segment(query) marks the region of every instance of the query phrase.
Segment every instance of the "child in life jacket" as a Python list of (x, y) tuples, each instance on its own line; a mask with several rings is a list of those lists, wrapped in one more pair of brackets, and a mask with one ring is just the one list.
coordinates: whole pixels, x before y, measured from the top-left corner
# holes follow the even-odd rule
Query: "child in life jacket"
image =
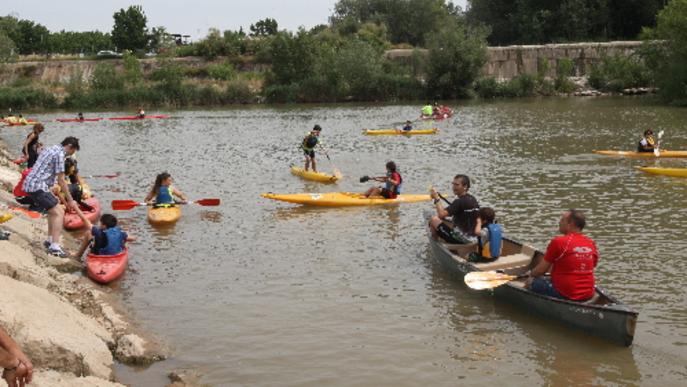
[(76, 255), (76, 258), (81, 258), (90, 244), (91, 246), (91, 253), (97, 255), (115, 255), (121, 253), (125, 247), (126, 242), (135, 241), (135, 237), (129, 235), (117, 226), (117, 218), (110, 214), (102, 214), (99, 226), (94, 226), (83, 214), (79, 214), (83, 222), (89, 230), (89, 233), (82, 243), (79, 250)]
[[(71, 157), (67, 157), (65, 160), (65, 179), (67, 180), (71, 196), (79, 205), (82, 211), (94, 211), (93, 207), (83, 201), (89, 197), (90, 197), (84, 189), (84, 181), (79, 175), (77, 161)], [(55, 189), (56, 194), (61, 201), (64, 202), (64, 194), (60, 190), (58, 185), (53, 189)]]
[(502, 249), (502, 236), (503, 232), (501, 226), (495, 222), (495, 211), (489, 207), (481, 207), (479, 210), (478, 221), (475, 229), (475, 233), (478, 237), (478, 253), (471, 253), (468, 257), (468, 261), (475, 263), (493, 262), (501, 255)]
[(146, 197), (144, 201), (149, 204), (153, 204), (157, 207), (169, 206), (173, 206), (178, 202), (173, 198), (176, 197), (180, 199), (179, 203), (186, 203), (188, 198), (180, 191), (172, 187), (173, 180), (170, 174), (166, 172), (164, 172), (157, 175), (155, 182), (151, 190)]

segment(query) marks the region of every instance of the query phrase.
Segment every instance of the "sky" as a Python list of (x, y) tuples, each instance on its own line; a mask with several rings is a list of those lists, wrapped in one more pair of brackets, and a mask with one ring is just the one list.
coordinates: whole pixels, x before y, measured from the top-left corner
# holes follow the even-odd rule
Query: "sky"
[[(98, 30), (109, 33), (112, 29), (114, 12), (132, 5), (141, 5), (148, 20), (148, 27), (165, 26), (169, 33), (179, 33), (191, 36), (192, 41), (205, 37), (209, 28), (238, 30), (241, 26), (247, 31), (249, 26), (259, 20), (269, 17), (277, 20), (280, 29), (295, 30), (300, 26), (309, 28), (319, 24), (326, 24), (337, 0), (184, 0), (60, 0), (2, 0), (0, 15), (12, 15), (21, 19), (28, 19), (44, 25), (51, 31), (56, 32), (63, 29), (69, 31), (87, 31)], [(454, 0), (454, 4), (465, 7), (466, 0)]]

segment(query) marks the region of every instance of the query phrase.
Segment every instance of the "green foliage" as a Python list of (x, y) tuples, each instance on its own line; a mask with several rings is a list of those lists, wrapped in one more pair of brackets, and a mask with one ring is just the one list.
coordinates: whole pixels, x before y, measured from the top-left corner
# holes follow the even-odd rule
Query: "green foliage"
[(224, 81), (231, 80), (235, 75), (235, 70), (231, 64), (215, 64), (207, 67), (207, 73), (210, 78), (218, 80), (226, 80)]
[(142, 72), (141, 68), (140, 63), (137, 57), (129, 51), (125, 51), (123, 55), (124, 77), (127, 82), (131, 84), (135, 84), (139, 83), (142, 79)]
[(211, 29), (206, 37), (195, 45), (195, 55), (202, 56), (210, 61), (220, 56), (234, 56), (238, 55), (240, 47), (236, 43), (231, 37), (231, 34), (227, 40), (218, 29)]
[(650, 85), (650, 75), (647, 67), (637, 57), (611, 56), (607, 56), (602, 58), (600, 62), (592, 68), (589, 77), (589, 84), (597, 90), (619, 92), (626, 88), (639, 87), (644, 87)]
[(4, 32), (0, 31), (0, 64), (13, 61), (16, 59), (16, 48), (14, 43)]
[(673, 0), (657, 15), (657, 25), (655, 29), (646, 31), (645, 38), (663, 40), (659, 42), (646, 42), (643, 54), (645, 60), (649, 67), (659, 89), (660, 94), (664, 100), (672, 104), (681, 105), (687, 105), (687, 68), (685, 64), (687, 60), (687, 0)]
[(4, 17), (0, 17), (0, 33), (2, 33), (12, 40), (16, 48), (18, 54), (22, 55), (35, 54), (33, 53), (41, 54), (48, 53), (48, 43), (49, 31), (42, 25), (29, 20), (21, 20), (9, 15)]
[(41, 89), (28, 87), (18, 88), (13, 87), (9, 88), (0, 88), (0, 109), (4, 109), (11, 108), (21, 110), (32, 108), (52, 108), (57, 107), (57, 100), (53, 94)]
[(159, 88), (162, 90), (174, 95), (179, 95), (183, 94), (182, 86), (183, 76), (183, 70), (180, 65), (170, 58), (161, 57), (157, 59), (158, 67), (152, 74), (152, 79), (159, 82)]
[(468, 29), (462, 22), (456, 21), (454, 23), (447, 25), (437, 33), (431, 36), (430, 45), (429, 62), (427, 74), (427, 87), (432, 98), (443, 99), (461, 98), (469, 95), (469, 91), (473, 83), (477, 78), (486, 60), (486, 49), (485, 32), (477, 29)]
[(622, 39), (635, 39), (643, 26), (654, 26), (657, 12), (665, 5), (666, 0), (567, 0), (553, 1), (531, 0), (469, 0), (467, 17), (472, 23), (488, 25), (492, 31), (487, 40), (493, 45), (526, 44), (536, 44), (558, 42)]
[(93, 72), (91, 80), (91, 88), (95, 90), (121, 90), (124, 86), (124, 78), (116, 72), (114, 65), (109, 63), (98, 63)]
[(340, 0), (335, 5), (333, 14), (330, 19), (334, 28), (344, 36), (358, 33), (362, 26), (369, 23), (383, 26), (387, 30), (390, 41), (395, 44), (402, 43), (408, 43), (415, 46), (423, 46), (427, 44), (428, 35), (441, 29), (444, 25), (457, 17), (454, 7), (442, 0)]
[(278, 24), (276, 20), (271, 18), (267, 18), (260, 20), (254, 24), (251, 24), (249, 28), (251, 32), (250, 35), (255, 37), (264, 36), (275, 35), (278, 31)]
[(75, 32), (63, 30), (57, 33), (51, 33), (49, 37), (49, 50), (51, 53), (70, 54), (84, 53), (87, 54), (94, 54), (102, 50), (114, 50), (114, 45), (109, 34), (103, 33), (98, 31), (84, 32)]
[(158, 27), (153, 27), (148, 37), (148, 49), (154, 52), (165, 52), (172, 51), (176, 46), (175, 42), (171, 35), (167, 31), (165, 27), (160, 26)]
[(557, 61), (556, 76), (554, 86), (557, 91), (564, 93), (568, 93), (572, 92), (575, 88), (574, 83), (568, 78), (574, 74), (574, 64), (572, 60), (568, 58), (562, 58)]
[(148, 44), (147, 19), (141, 6), (131, 6), (126, 9), (121, 9), (113, 15), (114, 21), (113, 29), (111, 34), (113, 43), (120, 51), (127, 50), (134, 51), (146, 49)]

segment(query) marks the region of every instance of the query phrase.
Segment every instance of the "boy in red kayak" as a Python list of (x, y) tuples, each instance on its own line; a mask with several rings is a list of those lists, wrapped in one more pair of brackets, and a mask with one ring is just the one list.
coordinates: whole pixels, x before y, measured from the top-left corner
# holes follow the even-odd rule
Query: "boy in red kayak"
[(87, 236), (83, 241), (75, 257), (80, 259), (92, 241), (91, 249), (91, 253), (98, 255), (116, 255), (123, 251), (126, 242), (131, 242), (136, 240), (136, 238), (127, 234), (117, 226), (117, 219), (114, 215), (108, 214), (103, 214), (100, 219), (100, 226), (95, 226), (79, 211), (79, 215), (86, 227), (90, 230)]

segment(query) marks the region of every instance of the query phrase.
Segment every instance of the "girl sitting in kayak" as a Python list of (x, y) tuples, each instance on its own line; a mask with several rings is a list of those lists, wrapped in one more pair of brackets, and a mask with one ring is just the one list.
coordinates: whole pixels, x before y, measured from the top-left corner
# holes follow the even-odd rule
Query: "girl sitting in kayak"
[(75, 257), (80, 259), (87, 248), (91, 243), (91, 252), (96, 255), (115, 255), (120, 253), (125, 247), (126, 242), (136, 241), (134, 237), (129, 235), (117, 226), (117, 218), (110, 214), (103, 214), (100, 219), (100, 226), (94, 226), (84, 215), (80, 213), (80, 217), (86, 226), (90, 231), (88, 237), (84, 239)]
[[(186, 196), (180, 191), (171, 186), (173, 180), (170, 174), (166, 172), (164, 172), (157, 175), (155, 182), (151, 190), (145, 198), (145, 202), (149, 204), (153, 204), (157, 207), (171, 207), (178, 203), (186, 204), (187, 200)], [(181, 200), (178, 202), (174, 200), (175, 196)]]
[(372, 180), (385, 183), (385, 187), (371, 187), (364, 195), (369, 198), (371, 196), (381, 196), (388, 199), (395, 199), (400, 194), (400, 190), (402, 183), (402, 177), (397, 171), (396, 165), (393, 161), (389, 161), (386, 165), (387, 172), (386, 176), (369, 178)]
[(44, 125), (38, 123), (33, 126), (32, 132), (28, 134), (26, 138), (22, 147), (22, 153), (27, 159), (27, 168), (32, 168), (36, 161), (38, 157), (39, 138), (40, 134), (44, 131)]
[[(90, 197), (84, 188), (85, 183), (79, 174), (76, 158), (68, 157), (65, 160), (65, 180), (67, 180), (70, 193), (72, 197), (79, 205), (82, 211), (92, 211), (93, 209), (90, 205), (82, 201)], [(54, 190), (57, 196), (59, 197), (61, 202), (66, 205), (65, 196), (60, 190), (59, 186), (55, 186)]]

